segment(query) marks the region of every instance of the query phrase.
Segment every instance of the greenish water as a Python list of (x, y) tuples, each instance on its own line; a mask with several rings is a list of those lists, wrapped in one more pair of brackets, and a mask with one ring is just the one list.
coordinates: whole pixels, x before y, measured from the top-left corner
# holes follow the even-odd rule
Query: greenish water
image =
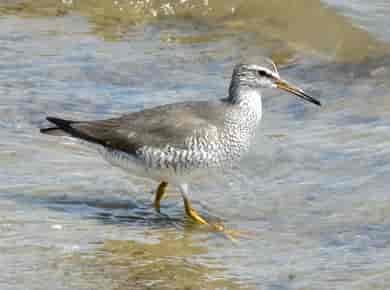
[[(334, 289), (390, 289), (390, 217), (389, 212), (390, 134), (390, 71), (388, 17), (390, 6), (386, 1), (280, 1), (52, 1), (3, 1), (0, 5), (0, 289)], [(170, 219), (156, 215), (152, 207), (154, 182), (127, 175), (104, 162), (94, 151), (70, 140), (40, 136), (38, 128), (46, 124), (44, 119), (47, 114), (79, 119), (98, 119), (165, 103), (188, 100), (207, 99), (225, 96), (233, 65), (241, 61), (260, 62), (265, 55), (278, 62), (282, 76), (304, 88), (322, 101), (324, 106), (318, 109), (303, 103), (291, 96), (271, 91), (264, 92), (264, 117), (251, 152), (235, 167), (206, 182), (195, 179), (192, 189), (194, 206), (203, 214), (223, 220), (228, 227), (254, 233), (254, 239), (242, 239), (236, 245), (221, 236), (190, 224), (184, 218), (181, 200), (174, 191), (162, 202), (162, 209)]]

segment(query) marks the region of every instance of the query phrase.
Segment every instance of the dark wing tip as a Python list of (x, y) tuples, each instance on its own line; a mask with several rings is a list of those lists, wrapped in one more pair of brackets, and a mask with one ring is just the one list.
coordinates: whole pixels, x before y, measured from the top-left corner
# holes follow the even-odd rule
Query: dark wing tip
[(71, 128), (71, 124), (75, 122), (67, 120), (66, 120), (54, 117), (47, 117), (46, 119), (50, 122), (57, 126), (54, 127), (42, 128), (41, 127), (40, 132), (44, 134), (55, 135), (60, 136), (67, 135), (70, 133), (68, 132)]
[[(90, 142), (99, 144), (104, 146), (108, 145), (104, 137), (98, 134), (100, 132), (95, 132), (89, 128), (88, 122), (82, 122), (67, 120), (55, 117), (49, 117), (45, 118), (50, 122), (57, 126), (56, 127), (52, 127), (45, 129), (41, 129), (41, 132), (52, 135), (69, 136), (81, 139)], [(79, 124), (83, 124), (85, 125), (80, 127), (74, 126)]]
[(45, 118), (50, 122), (54, 124), (60, 128), (68, 128), (72, 123), (76, 123), (73, 121), (67, 120), (55, 117), (51, 117), (49, 116)]

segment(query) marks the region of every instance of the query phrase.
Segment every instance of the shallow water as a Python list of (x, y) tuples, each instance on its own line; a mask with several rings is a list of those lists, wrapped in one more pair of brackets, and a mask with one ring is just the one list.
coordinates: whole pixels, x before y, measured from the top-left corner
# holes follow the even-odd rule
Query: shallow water
[[(6, 1), (0, 4), (0, 289), (390, 289), (390, 199), (388, 194), (390, 166), (390, 71), (388, 17), (390, 6), (385, 0), (365, 1), (298, 1), (288, 5), (283, 1), (63, 1), (53, 5), (51, 1)], [(184, 219), (181, 201), (173, 189), (162, 203), (162, 210), (169, 218), (155, 214), (152, 207), (154, 182), (126, 174), (104, 162), (93, 150), (72, 141), (39, 135), (38, 127), (46, 125), (44, 119), (47, 114), (78, 119), (98, 119), (165, 103), (187, 100), (208, 99), (225, 96), (232, 68), (235, 63), (242, 61), (259, 62), (264, 56), (271, 57), (279, 64), (281, 74), (319, 98), (323, 103), (321, 109), (304, 103), (292, 96), (270, 91), (264, 91), (264, 116), (251, 152), (235, 167), (208, 181), (194, 180), (192, 187), (193, 204), (204, 215), (223, 220), (227, 227), (251, 232), (254, 237), (235, 244), (221, 236), (189, 223)]]

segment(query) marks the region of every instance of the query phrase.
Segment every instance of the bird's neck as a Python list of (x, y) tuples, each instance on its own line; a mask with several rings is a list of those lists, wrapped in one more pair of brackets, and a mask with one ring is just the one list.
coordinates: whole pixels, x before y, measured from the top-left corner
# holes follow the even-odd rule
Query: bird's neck
[(229, 153), (228, 159), (232, 161), (237, 160), (247, 151), (255, 134), (258, 125), (261, 119), (262, 113), (261, 94), (256, 90), (241, 90), (235, 92), (238, 94), (231, 94), (225, 101), (229, 103), (229, 108), (226, 113), (225, 116), (224, 128), (221, 133), (221, 138), (223, 145), (229, 148), (226, 150), (222, 150), (224, 155), (227, 150)]
[(232, 103), (233, 104), (237, 104), (244, 100), (244, 102), (249, 98), (259, 96), (257, 97), (261, 97), (260, 91), (258, 88), (254, 87), (246, 80), (233, 75), (231, 82), (230, 81), (229, 92), (228, 101)]
[(250, 114), (255, 116), (256, 123), (261, 120), (262, 114), (262, 102), (260, 90), (253, 88), (245, 86), (235, 85), (232, 83), (229, 89), (229, 96), (227, 100), (229, 103), (239, 109), (244, 114)]
[(228, 137), (224, 137), (230, 140), (234, 143), (240, 144), (240, 152), (245, 152), (248, 148), (259, 124), (262, 116), (262, 104), (260, 92), (258, 90), (247, 88), (242, 88), (231, 93), (227, 101), (230, 103), (231, 108), (225, 116), (225, 127), (224, 134)]

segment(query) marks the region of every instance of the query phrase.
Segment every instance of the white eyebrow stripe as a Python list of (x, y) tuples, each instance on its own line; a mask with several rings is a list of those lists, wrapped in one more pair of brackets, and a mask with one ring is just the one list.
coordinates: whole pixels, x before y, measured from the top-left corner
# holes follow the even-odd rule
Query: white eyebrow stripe
[[(266, 67), (262, 66), (255, 65), (251, 65), (247, 67), (252, 70), (261, 71), (265, 72), (265, 73), (267, 77), (271, 77), (276, 79), (280, 79), (280, 75), (279, 75), (278, 71), (274, 71)], [(274, 68), (276, 69), (276, 65)]]

